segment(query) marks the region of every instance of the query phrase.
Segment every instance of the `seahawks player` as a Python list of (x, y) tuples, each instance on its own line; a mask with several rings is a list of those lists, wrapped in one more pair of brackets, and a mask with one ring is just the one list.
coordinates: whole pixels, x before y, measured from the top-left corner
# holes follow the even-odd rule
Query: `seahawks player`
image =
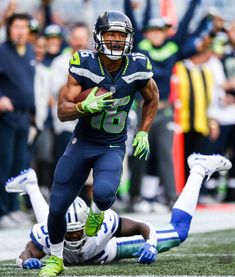
[[(87, 237), (84, 232), (84, 227), (88, 213), (88, 209), (84, 201), (78, 197), (69, 208), (66, 215), (67, 225), (67, 231), (65, 235), (64, 254), (64, 259), (65, 263), (70, 265), (94, 263), (104, 264), (114, 260), (126, 258), (138, 257), (138, 263), (150, 264), (155, 261), (158, 253), (166, 251), (173, 247), (177, 246), (187, 238), (190, 226), (191, 220), (196, 208), (198, 197), (202, 182), (206, 176), (209, 178), (214, 172), (222, 170), (228, 170), (232, 167), (230, 161), (219, 155), (213, 155), (209, 156), (197, 154), (193, 154), (188, 158), (188, 162), (191, 172), (183, 191), (174, 205), (170, 223), (156, 229), (150, 224), (135, 221), (131, 219), (118, 216), (115, 212), (110, 209), (105, 211), (104, 220), (101, 227), (96, 236), (92, 237)], [(25, 269), (41, 268), (42, 264), (40, 259), (47, 254), (51, 254), (51, 245), (48, 235), (46, 221), (34, 225), (30, 235), (31, 241), (27, 244), (25, 249), (16, 260), (17, 265)], [(30, 169), (15, 177), (8, 181), (6, 185), (7, 192), (14, 192), (27, 193), (30, 198), (37, 220), (45, 220), (48, 213), (48, 207), (38, 188), (36, 173)], [(57, 272), (52, 273), (43, 276), (56, 276)], [(55, 259), (53, 255), (51, 260)]]
[[(68, 81), (59, 98), (58, 105), (58, 116), (61, 121), (73, 120), (79, 118), (72, 138), (56, 167), (51, 193), (48, 220), (48, 231), (51, 244), (51, 253), (54, 258), (48, 261), (47, 266), (41, 271), (40, 276), (50, 276), (51, 272), (60, 273), (63, 268), (63, 241), (66, 230), (66, 224), (65, 215), (67, 210), (76, 197), (86, 180), (92, 167), (93, 170), (93, 202), (86, 221), (85, 230), (87, 236), (95, 236), (102, 224), (104, 216), (104, 211), (111, 207), (115, 199), (122, 172), (122, 163), (125, 153), (125, 143), (127, 135), (126, 126), (126, 120), (137, 90), (141, 92), (143, 99), (143, 106), (142, 119), (139, 131), (134, 138), (135, 156), (147, 159), (149, 152), (148, 133), (157, 110), (159, 94), (156, 83), (152, 79), (153, 75), (149, 61), (143, 54), (135, 53), (131, 54), (133, 42), (133, 29), (129, 18), (121, 12), (115, 11), (110, 11), (102, 14), (98, 17), (94, 30), (94, 37), (96, 52), (86, 50), (76, 52), (70, 62)], [(83, 102), (77, 102), (77, 97), (80, 93), (89, 88), (94, 88)], [(110, 91), (103, 95), (96, 96), (97, 87), (102, 87)]]

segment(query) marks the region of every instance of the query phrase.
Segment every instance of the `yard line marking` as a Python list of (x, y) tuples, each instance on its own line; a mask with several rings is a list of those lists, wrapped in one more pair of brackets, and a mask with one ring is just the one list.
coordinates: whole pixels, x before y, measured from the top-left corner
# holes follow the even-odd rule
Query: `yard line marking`
[(190, 256), (205, 257), (220, 257), (235, 256), (235, 253), (231, 253), (227, 252), (229, 253), (214, 254), (208, 253), (203, 253), (189, 254), (191, 253), (185, 254), (164, 254), (164, 256), (171, 257), (181, 257)]

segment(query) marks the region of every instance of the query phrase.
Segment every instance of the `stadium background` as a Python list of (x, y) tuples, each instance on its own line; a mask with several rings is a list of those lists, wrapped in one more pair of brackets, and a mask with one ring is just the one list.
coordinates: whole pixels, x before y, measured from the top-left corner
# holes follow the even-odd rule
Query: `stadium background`
[[(199, 207), (192, 225), (192, 233), (199, 232), (204, 232), (229, 229), (234, 229), (235, 227), (234, 215), (235, 209), (233, 204), (224, 204), (211, 207)], [(83, 3), (84, 1), (74, 0), (54, 0), (52, 3), (52, 11), (57, 14), (66, 21), (70, 20), (75, 22), (79, 13), (79, 19), (86, 21), (91, 26), (92, 26), (96, 18), (103, 10), (103, 3), (104, 1), (96, 0), (85, 1), (88, 8), (83, 12), (81, 12)], [(27, 240), (29, 229), (22, 226), (17, 230), (0, 230), (0, 244), (5, 250), (0, 253), (0, 260), (6, 260), (13, 259), (20, 251)], [(229, 20), (234, 19), (235, 11), (235, 2), (232, 0), (202, 0), (202, 4), (196, 11), (196, 13), (191, 23), (191, 29), (194, 28), (203, 13), (207, 11), (208, 7), (215, 6), (225, 18)], [(153, 213), (148, 215), (144, 214), (127, 214), (135, 218), (146, 220), (156, 224), (166, 221), (170, 215), (167, 211), (158, 215)], [(33, 15), (40, 2), (36, 0), (23, 0), (25, 1), (17, 0), (18, 8), (19, 11), (26, 11)], [(186, 8), (188, 1), (186, 0), (174, 0), (177, 18), (180, 19)], [(105, 6), (105, 10), (113, 9), (122, 10), (123, 1), (117, 0), (105, 0)], [(145, 0), (137, 0), (140, 8), (135, 11), (137, 20), (141, 22), (142, 11), (145, 6)], [(160, 1), (152, 0), (152, 4), (157, 7), (154, 9), (155, 15), (160, 15)], [(0, 15), (1, 13), (1, 5), (4, 5), (4, 0), (1, 0), (0, 5)]]

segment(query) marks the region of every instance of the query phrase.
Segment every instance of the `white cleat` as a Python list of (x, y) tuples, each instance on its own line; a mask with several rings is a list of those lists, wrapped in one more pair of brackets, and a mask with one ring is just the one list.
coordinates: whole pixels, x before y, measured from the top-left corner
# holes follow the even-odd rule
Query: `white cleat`
[(194, 166), (196, 165), (200, 165), (205, 168), (206, 172), (206, 175), (209, 177), (206, 179), (209, 179), (212, 174), (217, 171), (225, 171), (229, 170), (232, 166), (232, 163), (226, 158), (225, 157), (218, 154), (219, 155), (205, 155), (193, 153), (188, 157), (187, 161), (190, 169)]
[(23, 171), (18, 175), (15, 177), (10, 178), (6, 183), (5, 186), (5, 190), (8, 192), (24, 194), (27, 194), (26, 187), (27, 184), (32, 185), (37, 184), (38, 182), (37, 177), (35, 171), (31, 168), (28, 169)]

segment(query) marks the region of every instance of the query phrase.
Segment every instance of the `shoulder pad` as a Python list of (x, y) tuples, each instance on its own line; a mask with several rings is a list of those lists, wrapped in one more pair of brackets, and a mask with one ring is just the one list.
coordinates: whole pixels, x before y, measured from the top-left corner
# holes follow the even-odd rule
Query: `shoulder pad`
[(142, 53), (136, 52), (135, 52), (130, 55), (130, 56), (133, 61), (139, 64), (137, 65), (139, 66), (143, 69), (142, 70), (152, 71), (152, 65), (148, 57)]
[(77, 66), (83, 66), (89, 62), (92, 62), (96, 57), (95, 52), (94, 52), (90, 50), (80, 50), (76, 52), (75, 52), (73, 56), (70, 60), (70, 65)]

